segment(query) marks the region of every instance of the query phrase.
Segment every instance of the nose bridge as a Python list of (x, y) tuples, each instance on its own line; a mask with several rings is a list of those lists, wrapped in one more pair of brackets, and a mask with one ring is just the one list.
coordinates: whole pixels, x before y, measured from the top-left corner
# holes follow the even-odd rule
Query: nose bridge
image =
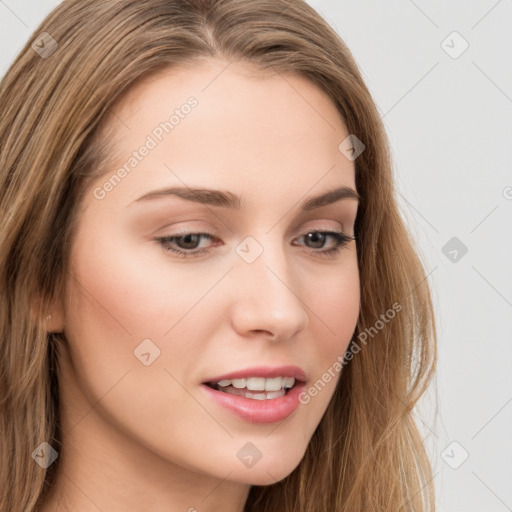
[(237, 272), (240, 278), (251, 282), (251, 286), (261, 287), (265, 288), (268, 292), (275, 290), (282, 293), (286, 290), (291, 293), (289, 289), (287, 289), (282, 281), (284, 280), (287, 284), (294, 280), (293, 273), (281, 240), (272, 234), (259, 234), (257, 239), (252, 236), (248, 236), (237, 246), (236, 251), (241, 261), (237, 262)]
[(239, 258), (234, 272), (235, 286), (239, 291), (236, 296), (236, 312), (235, 317), (241, 330), (261, 330), (270, 331), (275, 336), (281, 338), (291, 337), (298, 331), (304, 328), (308, 321), (307, 309), (300, 295), (300, 278), (291, 264), (281, 241), (278, 237), (267, 235), (259, 235), (258, 240), (254, 237), (250, 236), (243, 240), (236, 249)]

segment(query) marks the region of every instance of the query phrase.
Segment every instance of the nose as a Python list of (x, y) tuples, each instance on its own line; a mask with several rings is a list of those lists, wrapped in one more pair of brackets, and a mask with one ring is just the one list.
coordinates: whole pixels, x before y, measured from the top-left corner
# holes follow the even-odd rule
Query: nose
[(272, 341), (284, 341), (294, 337), (307, 326), (309, 318), (308, 313), (308, 307), (303, 297), (304, 291), (301, 287), (301, 280), (297, 273), (298, 269), (291, 268), (282, 249), (271, 249), (267, 247), (257, 259), (251, 263), (242, 260), (238, 261), (231, 276), (233, 289), (232, 298), (233, 309), (232, 320), (233, 327), (240, 335), (245, 337), (263, 334)]

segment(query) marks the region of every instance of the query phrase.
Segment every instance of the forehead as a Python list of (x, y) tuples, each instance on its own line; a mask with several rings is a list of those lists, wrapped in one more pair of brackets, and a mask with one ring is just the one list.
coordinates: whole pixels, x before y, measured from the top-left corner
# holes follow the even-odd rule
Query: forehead
[[(136, 82), (121, 98), (111, 110), (105, 124), (114, 131), (123, 132), (126, 138), (133, 129), (132, 123), (139, 130), (146, 120), (155, 121), (155, 113), (163, 122), (190, 97), (195, 97), (200, 105), (194, 112), (196, 118), (206, 118), (208, 114), (216, 114), (218, 123), (211, 129), (217, 129), (228, 122), (248, 128), (246, 121), (261, 121), (279, 126), (281, 121), (290, 121), (299, 118), (309, 124), (301, 127), (297, 126), (295, 131), (308, 130), (312, 136), (311, 129), (323, 124), (323, 129), (335, 131), (345, 128), (342, 117), (329, 96), (310, 80), (300, 74), (260, 68), (256, 64), (245, 61), (231, 62), (214, 58), (201, 58), (168, 67)], [(229, 115), (233, 113), (238, 113), (237, 120)], [(242, 115), (251, 113), (251, 119)]]
[[(309, 99), (313, 100), (316, 104), (321, 103), (334, 113), (334, 105), (328, 96), (311, 80), (298, 72), (282, 71), (275, 67), (263, 68), (256, 63), (245, 60), (233, 61), (228, 61), (221, 58), (205, 57), (199, 57), (186, 61), (180, 62), (141, 78), (128, 89), (118, 102), (116, 110), (123, 109), (125, 114), (134, 113), (129, 109), (138, 103), (144, 103), (149, 95), (169, 96), (186, 90), (197, 95), (216, 97), (222, 92), (231, 94), (225, 99), (233, 99), (243, 96), (244, 93), (270, 97), (273, 92), (288, 95), (294, 92), (307, 104)], [(335, 115), (341, 121), (342, 117)], [(173, 89), (168, 89), (171, 84)]]
[[(304, 193), (321, 180), (328, 180), (327, 184), (354, 186), (354, 166), (337, 148), (348, 134), (341, 115), (330, 98), (312, 82), (301, 75), (260, 69), (251, 63), (205, 59), (167, 68), (140, 81), (131, 88), (112, 109), (102, 135), (113, 147), (111, 174), (132, 160), (133, 167), (113, 195), (123, 195), (127, 202), (152, 186), (169, 185), (211, 186), (221, 181), (224, 188), (242, 189), (247, 185), (269, 191), (274, 188)], [(142, 158), (133, 155), (144, 146), (151, 147)]]

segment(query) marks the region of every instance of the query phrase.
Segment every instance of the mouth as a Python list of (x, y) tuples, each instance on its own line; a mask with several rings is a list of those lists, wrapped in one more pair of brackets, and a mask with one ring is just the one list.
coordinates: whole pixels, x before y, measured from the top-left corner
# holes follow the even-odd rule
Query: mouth
[(296, 411), (300, 404), (299, 397), (306, 385), (306, 373), (299, 367), (292, 365), (282, 366), (262, 366), (244, 369), (221, 375), (211, 376), (202, 383), (203, 392), (215, 405), (248, 422), (255, 423), (273, 423), (282, 421)]
[(299, 381), (293, 377), (281, 376), (268, 378), (258, 377), (224, 379), (214, 382), (205, 382), (204, 384), (213, 390), (254, 400), (272, 400), (280, 398), (286, 395), (297, 385)]

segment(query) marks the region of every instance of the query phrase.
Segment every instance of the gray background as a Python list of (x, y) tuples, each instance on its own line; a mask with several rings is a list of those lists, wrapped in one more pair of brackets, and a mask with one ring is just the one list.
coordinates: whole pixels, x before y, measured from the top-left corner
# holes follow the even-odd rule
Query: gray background
[[(415, 412), (433, 464), (440, 512), (501, 512), (512, 509), (512, 349), (511, 345), (512, 319), (512, 150), (512, 0), (431, 2), (407, 0), (308, 0), (340, 34), (353, 53), (383, 117), (391, 144), (403, 214), (416, 239), (433, 289), (439, 335), (439, 362), (437, 378)], [(0, 75), (4, 74), (14, 57), (45, 16), (59, 2), (47, 0), (0, 0)]]

